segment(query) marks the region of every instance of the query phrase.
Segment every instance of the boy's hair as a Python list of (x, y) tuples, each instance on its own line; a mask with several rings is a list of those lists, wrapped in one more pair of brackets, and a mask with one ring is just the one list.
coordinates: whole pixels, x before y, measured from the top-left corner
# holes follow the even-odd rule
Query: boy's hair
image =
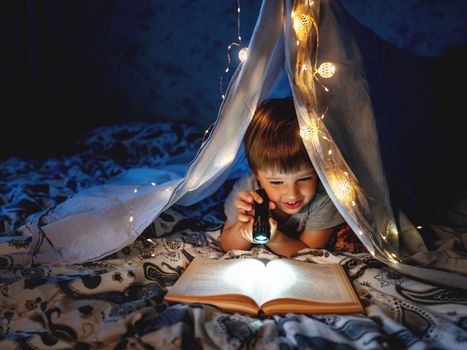
[(258, 170), (268, 170), (277, 171), (283, 173), (290, 173), (299, 171), (312, 165), (299, 132), (299, 127), (293, 101), (291, 98), (277, 98), (264, 101), (256, 110), (248, 127), (244, 139), (244, 144), (249, 165), (254, 172)]

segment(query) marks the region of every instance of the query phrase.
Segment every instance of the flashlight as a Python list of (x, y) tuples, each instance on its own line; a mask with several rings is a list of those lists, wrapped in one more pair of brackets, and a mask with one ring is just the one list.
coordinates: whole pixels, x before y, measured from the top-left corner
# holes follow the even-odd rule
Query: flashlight
[(255, 202), (254, 205), (255, 214), (254, 219), (252, 236), (253, 240), (256, 244), (265, 244), (269, 242), (270, 236), (269, 210), (269, 199), (264, 189), (261, 188), (256, 191), (262, 198), (264, 202), (260, 203)]

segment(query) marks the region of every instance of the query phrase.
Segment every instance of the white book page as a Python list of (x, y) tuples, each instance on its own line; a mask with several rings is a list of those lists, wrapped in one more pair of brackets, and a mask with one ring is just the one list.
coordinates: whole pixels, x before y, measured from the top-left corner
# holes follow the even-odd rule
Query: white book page
[(170, 294), (182, 294), (198, 296), (204, 296), (224, 294), (243, 294), (249, 296), (258, 303), (261, 295), (261, 287), (258, 276), (264, 275), (265, 266), (261, 261), (254, 259), (216, 260), (204, 258), (196, 258), (170, 291)]
[(277, 298), (290, 298), (307, 299), (319, 302), (351, 302), (353, 299), (349, 294), (345, 283), (338, 273), (339, 266), (331, 264), (314, 264), (282, 259), (276, 259), (269, 262), (266, 269), (261, 304)]

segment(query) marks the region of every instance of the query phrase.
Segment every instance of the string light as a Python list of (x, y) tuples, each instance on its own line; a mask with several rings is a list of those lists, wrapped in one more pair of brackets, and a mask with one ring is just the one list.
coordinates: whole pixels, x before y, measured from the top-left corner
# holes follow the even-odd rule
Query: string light
[(243, 47), (239, 52), (238, 57), (239, 55), (239, 59), (242, 63), (243, 62), (247, 59), (248, 48), (247, 47)]
[(304, 37), (308, 35), (308, 32), (311, 26), (311, 17), (306, 14), (302, 14), (298, 16), (294, 16), (293, 22), (293, 26), (296, 33), (299, 38)]
[(323, 78), (328, 79), (332, 77), (335, 74), (336, 68), (333, 63), (329, 62), (324, 62), (319, 66), (318, 70), (318, 74)]
[(319, 140), (318, 138), (319, 132), (318, 127), (314, 121), (299, 129), (301, 130), (300, 131), (300, 136), (305, 140), (309, 140), (315, 145), (319, 144)]
[[(130, 206), (130, 214), (128, 220), (131, 228), (134, 229), (133, 224), (135, 218), (134, 213), (135, 198), (132, 199)], [(139, 188), (143, 185), (148, 184), (148, 182), (144, 181), (145, 182), (141, 182), (136, 188), (135, 186), (132, 191), (135, 195), (136, 194), (139, 192)], [(151, 186), (155, 186), (158, 185), (154, 182), (149, 182), (149, 183)]]
[(337, 175), (339, 174), (335, 173), (330, 175), (329, 179), (329, 183), (334, 193), (339, 200), (344, 203), (350, 203), (354, 201), (354, 196), (355, 194), (354, 187), (350, 181), (347, 176)]
[[(230, 67), (231, 61), (230, 52), (233, 46), (240, 46), (240, 44), (242, 40), (242, 38), (240, 34), (240, 12), (241, 14), (240, 2), (241, 1), (237, 0), (237, 36), (238, 42), (232, 42), (227, 48), (227, 58), (228, 62), (223, 74), (220, 77), (220, 91), (222, 100), (225, 100), (225, 97), (223, 85), (224, 75), (228, 73), (230, 71)], [(238, 54), (240, 62), (243, 62), (247, 57), (246, 52), (247, 54), (247, 48), (243, 48), (241, 49), (240, 49)]]
[[(318, 130), (316, 123), (321, 119), (316, 118), (315, 112), (325, 106), (326, 111), (320, 116), (323, 119), (329, 105), (319, 106), (317, 102), (327, 101), (327, 98), (317, 101), (316, 88), (321, 88), (326, 94), (331, 90), (321, 82), (321, 78), (326, 79), (334, 78), (336, 73), (336, 67), (332, 62), (326, 61), (317, 66), (319, 42), (319, 32), (317, 22), (318, 11), (311, 8), (313, 0), (294, 1), (293, 9), (290, 15), (296, 43), (295, 83), (301, 90), (308, 113), (313, 116), (312, 122), (300, 128), (300, 134), (303, 140), (310, 140), (316, 146), (320, 146), (320, 137), (328, 142), (327, 154), (324, 158), (320, 147), (314, 147), (315, 155), (320, 155), (326, 175), (331, 190), (343, 206), (352, 208), (349, 214), (364, 221), (366, 214), (359, 212), (363, 209), (367, 209), (366, 200), (356, 179), (343, 169), (348, 169), (337, 147), (333, 146), (333, 140), (323, 123)], [(390, 237), (381, 236), (391, 250), (383, 250), (380, 245), (380, 241), (373, 241), (378, 237), (373, 234), (362, 235), (364, 230), (356, 229), (362, 240), (368, 241), (366, 245), (370, 253), (375, 256), (375, 248), (378, 249), (378, 254), (392, 262), (397, 263), (397, 254), (388, 243)], [(357, 194), (359, 206), (357, 208)]]

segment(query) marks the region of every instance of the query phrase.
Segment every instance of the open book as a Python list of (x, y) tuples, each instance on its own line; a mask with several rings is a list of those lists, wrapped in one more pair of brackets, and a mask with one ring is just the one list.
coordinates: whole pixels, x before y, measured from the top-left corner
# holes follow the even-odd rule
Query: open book
[(256, 259), (240, 259), (218, 260), (196, 257), (166, 295), (164, 300), (169, 301), (187, 303), (202, 303), (214, 305), (226, 311), (253, 314), (263, 313), (269, 315), (273, 314), (300, 313), (316, 314), (321, 313), (361, 313), (365, 312), (343, 268), (338, 264), (315, 264), (286, 259), (275, 259), (264, 262)]

